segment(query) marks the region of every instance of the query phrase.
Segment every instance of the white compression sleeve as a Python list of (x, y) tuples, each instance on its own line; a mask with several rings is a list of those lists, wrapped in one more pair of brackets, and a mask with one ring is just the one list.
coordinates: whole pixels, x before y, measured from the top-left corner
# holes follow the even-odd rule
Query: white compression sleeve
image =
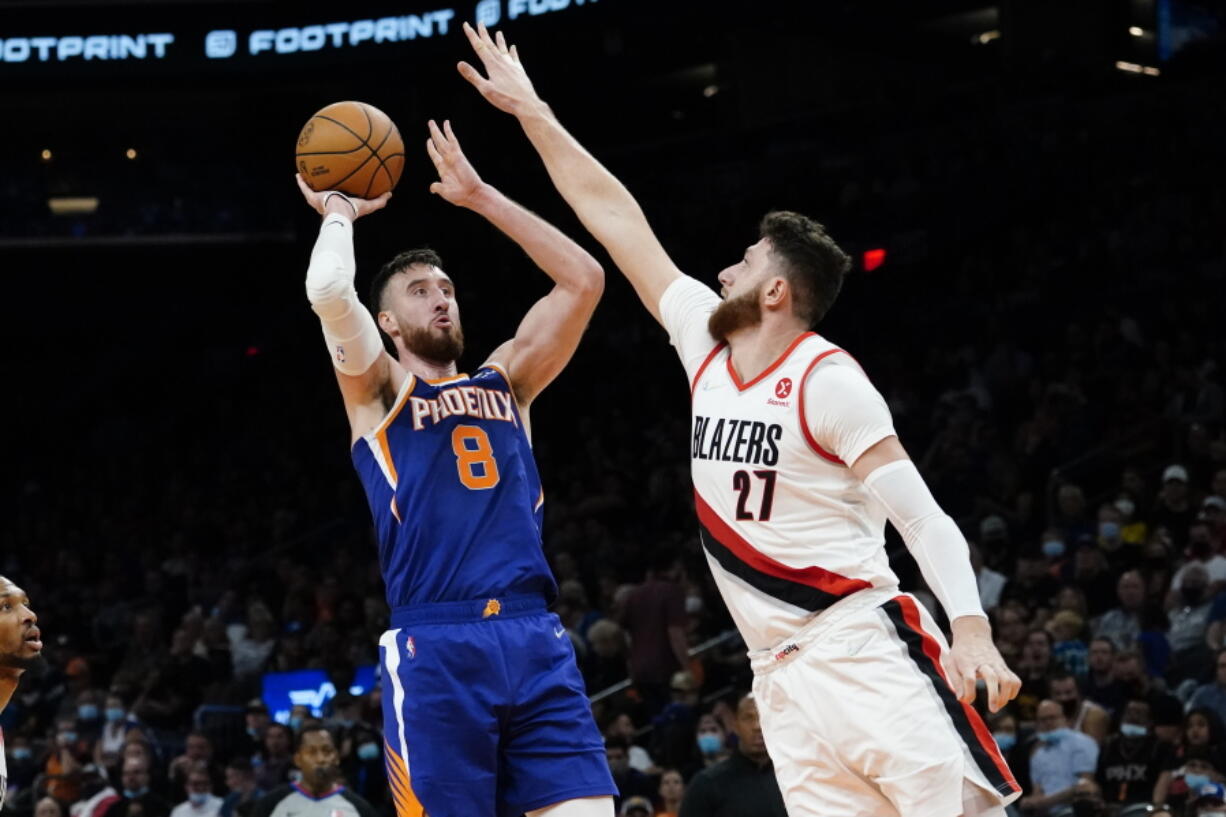
[(321, 319), (325, 340), (334, 365), (340, 372), (351, 375), (362, 375), (375, 363), (384, 350), (383, 342), (371, 313), (359, 302), (354, 285), (355, 269), (352, 222), (341, 214), (330, 214), (324, 219), (312, 253), (306, 279), (306, 292), (313, 309)]
[(941, 509), (911, 459), (902, 459), (881, 466), (868, 475), (865, 484), (884, 506), (890, 520), (900, 532), (928, 585), (941, 604), (951, 622), (960, 616), (973, 615), (986, 617), (980, 601), (976, 579), (970, 564), (968, 547), (965, 538), (953, 520)]

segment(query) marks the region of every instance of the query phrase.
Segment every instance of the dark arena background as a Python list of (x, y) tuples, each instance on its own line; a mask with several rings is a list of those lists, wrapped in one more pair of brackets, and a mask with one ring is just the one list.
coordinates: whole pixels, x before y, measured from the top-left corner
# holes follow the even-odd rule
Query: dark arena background
[[(346, 783), (385, 815), (396, 812), (383, 768), (377, 640), (389, 624), (367, 506), (348, 456), (346, 419), (303, 279), (319, 221), (294, 187), (293, 142), (308, 116), (331, 101), (361, 99), (389, 113), (403, 135), (409, 160), (389, 207), (356, 224), (359, 294), (381, 263), (407, 247), (432, 246), (457, 284), (471, 372), (548, 289), (548, 278), (482, 218), (428, 194), (427, 119), (449, 119), (481, 177), (571, 234), (605, 264), (607, 289), (573, 363), (533, 406), (534, 446), (546, 492), (544, 547), (562, 590), (555, 608), (570, 632), (628, 815), (674, 814), (697, 773), (737, 748), (735, 702), (751, 681), (745, 650), (714, 587), (698, 541), (689, 476), (688, 383), (666, 336), (557, 194), (515, 120), (491, 108), (455, 71), (471, 55), (459, 23), (487, 19), (516, 43), (537, 89), (571, 131), (632, 190), (678, 267), (710, 284), (754, 240), (766, 210), (793, 209), (819, 219), (856, 262), (821, 333), (853, 353), (888, 402), (901, 440), (969, 542), (999, 649), (1024, 682), (1017, 700), (987, 721), (1026, 792), (1011, 814), (1220, 814), (1226, 777), (1226, 592), (1226, 442), (1223, 387), (1226, 230), (1226, 14), (1209, 0), (716, 2), (612, 0), (415, 0), (337, 3), (0, 1), (0, 235), (8, 415), (0, 572), (28, 592), (45, 641), (46, 672), (26, 675), (0, 718), (9, 775), (5, 817), (204, 817), (251, 813), (257, 796), (294, 776), (289, 733), (316, 718), (335, 730)], [(1048, 697), (1093, 741), (1061, 783), (1035, 758), (1052, 745), (1039, 709)], [(938, 611), (896, 531), (886, 543), (904, 588)], [(649, 655), (681, 623), (692, 648), (688, 666)], [(685, 570), (677, 586), (639, 593), (640, 586), (678, 552)], [(322, 41), (307, 29), (336, 24)]]

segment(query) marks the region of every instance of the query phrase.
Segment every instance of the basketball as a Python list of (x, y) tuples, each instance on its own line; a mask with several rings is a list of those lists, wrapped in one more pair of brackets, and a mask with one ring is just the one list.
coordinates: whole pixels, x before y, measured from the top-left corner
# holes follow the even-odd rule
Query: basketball
[(335, 190), (364, 199), (375, 198), (394, 188), (399, 180), (404, 164), (404, 147), (399, 131), (387, 115), (372, 105), (355, 101), (343, 101), (328, 105), (311, 116), (300, 132), (296, 148), (296, 168), (308, 186), (315, 191)]

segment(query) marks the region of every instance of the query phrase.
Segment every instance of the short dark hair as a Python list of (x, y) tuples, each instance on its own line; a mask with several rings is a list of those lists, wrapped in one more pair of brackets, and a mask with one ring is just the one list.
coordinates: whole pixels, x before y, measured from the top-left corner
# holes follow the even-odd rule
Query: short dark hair
[(325, 726), (320, 723), (312, 725), (305, 725), (295, 738), (293, 746), (295, 755), (300, 751), (303, 745), (305, 737), (310, 734), (323, 732), (328, 735), (334, 746), (337, 742), (333, 734), (331, 729)]
[(439, 268), (443, 266), (441, 258), (435, 251), (427, 247), (423, 247), (400, 252), (380, 268), (371, 284), (369, 306), (372, 312), (376, 314), (382, 309), (382, 297), (388, 282), (393, 275), (406, 270), (413, 265), (424, 265)]
[(244, 774), (254, 774), (254, 768), (249, 758), (242, 756), (236, 756), (227, 763), (226, 768)]
[(793, 290), (795, 314), (811, 327), (816, 326), (824, 317), (837, 298), (846, 274), (851, 266), (851, 259), (826, 232), (823, 225), (801, 214), (789, 211), (771, 211), (764, 216), (760, 224), (760, 236), (770, 242), (772, 252), (782, 260), (782, 269)]

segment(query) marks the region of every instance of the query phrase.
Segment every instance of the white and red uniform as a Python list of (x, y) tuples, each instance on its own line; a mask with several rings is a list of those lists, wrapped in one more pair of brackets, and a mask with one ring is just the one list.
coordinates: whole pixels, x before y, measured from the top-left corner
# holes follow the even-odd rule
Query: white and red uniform
[(985, 725), (970, 707), (959, 703), (945, 679), (942, 656), (948, 651), (943, 636), (922, 606), (900, 590), (884, 549), (885, 506), (848, 467), (873, 445), (895, 434), (887, 404), (851, 356), (815, 332), (801, 334), (776, 362), (745, 383), (732, 366), (729, 348), (710, 337), (707, 319), (721, 301), (711, 288), (682, 276), (662, 295), (659, 312), (691, 380), (693, 413), (691, 449), (695, 501), (705, 555), (728, 608), (750, 650), (762, 727), (790, 816), (839, 817), (890, 815), (956, 817), (964, 812), (964, 780), (975, 784), (993, 802), (1008, 803), (1021, 793)]
[(7, 771), (5, 755), (5, 748), (2, 730), (0, 730), (0, 810), (3, 810), (6, 792), (7, 782)]

